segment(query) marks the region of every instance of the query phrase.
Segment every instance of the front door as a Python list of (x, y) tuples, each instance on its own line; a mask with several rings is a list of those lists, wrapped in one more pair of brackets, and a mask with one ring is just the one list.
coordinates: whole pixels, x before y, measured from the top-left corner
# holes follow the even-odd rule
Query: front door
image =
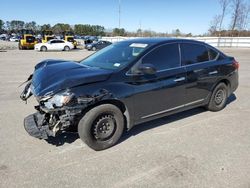
[(133, 96), (135, 117), (136, 117), (136, 123), (138, 123), (159, 117), (167, 113), (178, 109), (179, 108), (183, 107), (185, 100), (185, 95), (186, 73), (185, 68), (181, 67), (179, 50), (179, 46), (176, 42), (172, 44), (165, 44), (155, 48), (141, 59), (141, 64), (151, 64), (155, 66), (157, 70), (156, 75), (148, 75), (134, 76), (133, 79), (134, 89), (136, 94)]

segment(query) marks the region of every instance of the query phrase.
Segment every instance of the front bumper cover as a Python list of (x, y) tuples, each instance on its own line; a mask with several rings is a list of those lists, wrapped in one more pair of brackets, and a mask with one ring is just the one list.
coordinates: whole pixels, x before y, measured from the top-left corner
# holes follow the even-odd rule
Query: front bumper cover
[(47, 125), (43, 125), (44, 120), (45, 116), (39, 113), (35, 113), (28, 116), (24, 119), (24, 127), (27, 132), (32, 136), (36, 138), (43, 139), (48, 139), (48, 136), (52, 136), (53, 134), (52, 132)]

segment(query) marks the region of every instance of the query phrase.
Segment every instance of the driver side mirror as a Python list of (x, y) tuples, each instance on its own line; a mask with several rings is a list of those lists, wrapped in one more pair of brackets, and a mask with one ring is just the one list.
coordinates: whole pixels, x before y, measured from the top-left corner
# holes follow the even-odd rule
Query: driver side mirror
[(152, 75), (156, 74), (156, 70), (157, 71), (154, 65), (152, 64), (140, 64), (138, 68), (139, 71), (144, 74), (148, 75)]

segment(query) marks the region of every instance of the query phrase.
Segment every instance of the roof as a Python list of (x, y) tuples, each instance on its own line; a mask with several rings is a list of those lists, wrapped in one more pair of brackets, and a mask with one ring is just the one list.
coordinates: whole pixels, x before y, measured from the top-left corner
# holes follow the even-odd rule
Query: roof
[(168, 42), (192, 42), (201, 43), (205, 44), (204, 43), (199, 41), (188, 39), (174, 38), (170, 38), (164, 37), (166, 38), (161, 37), (163, 38), (151, 37), (153, 38), (147, 37), (149, 38), (139, 38), (131, 39), (122, 41), (120, 42), (133, 43), (144, 43), (153, 45), (156, 44)]

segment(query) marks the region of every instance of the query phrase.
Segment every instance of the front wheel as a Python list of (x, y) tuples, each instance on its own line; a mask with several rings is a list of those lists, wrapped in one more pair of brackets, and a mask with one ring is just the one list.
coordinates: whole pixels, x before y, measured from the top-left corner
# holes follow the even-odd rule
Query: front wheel
[(70, 49), (70, 47), (69, 46), (65, 46), (64, 49), (64, 51), (69, 51)]
[(42, 46), (40, 50), (40, 51), (45, 52), (47, 51), (47, 47), (46, 46)]
[(216, 112), (222, 110), (226, 105), (227, 100), (228, 96), (228, 88), (226, 84), (224, 83), (219, 83), (214, 89), (209, 102), (207, 106), (206, 107), (208, 110)]
[(84, 142), (91, 148), (97, 151), (106, 149), (116, 144), (120, 138), (123, 132), (124, 126), (124, 118), (122, 113), (119, 108), (113, 105), (109, 104), (104, 104), (99, 106), (95, 107), (86, 113), (82, 119), (80, 121), (78, 125), (78, 133), (83, 142)]
[(95, 51), (97, 50), (96, 47), (92, 47), (92, 50)]

